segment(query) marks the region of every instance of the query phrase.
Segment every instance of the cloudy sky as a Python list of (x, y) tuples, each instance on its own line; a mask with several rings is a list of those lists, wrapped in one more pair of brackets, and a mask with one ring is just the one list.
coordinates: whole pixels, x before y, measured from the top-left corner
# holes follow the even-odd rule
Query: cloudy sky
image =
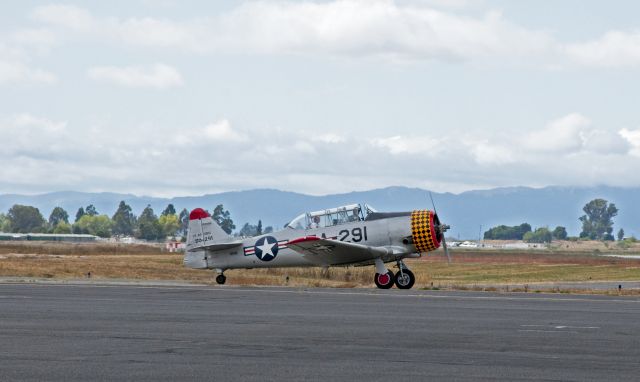
[(400, 185), (455, 192), (502, 186), (591, 185), (640, 186), (640, 18), (640, 3), (633, 1), (494, 1), (490, 0), (306, 1), (212, 1), (133, 0), (102, 2), (63, 2), (20, 1), (2, 5), (0, 28), (0, 193), (37, 193), (62, 190), (123, 192), (159, 196), (195, 195), (221, 191), (266, 188), (322, 194)]

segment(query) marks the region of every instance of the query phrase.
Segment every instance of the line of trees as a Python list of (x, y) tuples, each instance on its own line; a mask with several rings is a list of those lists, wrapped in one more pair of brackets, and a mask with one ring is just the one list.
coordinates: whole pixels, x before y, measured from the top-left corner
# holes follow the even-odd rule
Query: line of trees
[[(613, 218), (617, 216), (618, 210), (614, 203), (610, 203), (604, 199), (595, 199), (587, 203), (583, 208), (584, 214), (579, 219), (582, 223), (582, 230), (579, 236), (583, 239), (588, 240), (593, 240), (610, 241), (615, 240), (613, 234)], [(557, 226), (553, 231), (546, 227), (542, 227), (532, 230), (531, 225), (526, 222), (517, 226), (511, 226), (501, 225), (490, 229), (484, 233), (484, 239), (491, 240), (522, 240), (526, 242), (537, 243), (547, 243), (553, 240), (564, 240), (568, 238), (566, 228), (562, 226)], [(621, 227), (617, 234), (618, 240), (624, 240), (624, 231)]]
[(490, 229), (484, 233), (484, 239), (489, 240), (522, 240), (524, 235), (529, 232), (531, 232), (531, 225), (527, 223), (523, 223), (517, 226), (511, 226), (501, 225)]
[(253, 225), (249, 223), (245, 223), (238, 233), (239, 236), (247, 237), (256, 236), (273, 232), (273, 226), (268, 226), (263, 229), (262, 222), (263, 221), (259, 220), (257, 225)]
[(489, 240), (522, 240), (526, 242), (537, 243), (542, 243), (549, 242), (552, 240), (565, 240), (568, 235), (565, 227), (561, 226), (557, 226), (553, 231), (546, 227), (542, 227), (532, 230), (531, 224), (523, 223), (516, 226), (511, 226), (501, 225), (490, 229), (484, 233), (484, 239)]
[[(69, 213), (61, 207), (54, 207), (47, 221), (37, 207), (16, 204), (11, 207), (7, 214), (0, 213), (0, 232), (22, 233), (89, 234), (101, 237), (122, 236), (130, 236), (147, 240), (156, 240), (165, 238), (169, 236), (185, 236), (188, 227), (189, 213), (185, 208), (178, 214), (173, 204), (169, 204), (158, 217), (149, 204), (138, 217), (134, 214), (131, 207), (122, 200), (112, 217), (105, 214), (100, 214), (93, 204), (79, 208), (76, 213), (74, 223), (70, 222)], [(215, 207), (212, 216), (226, 233), (231, 234), (235, 226), (229, 212), (220, 204)]]

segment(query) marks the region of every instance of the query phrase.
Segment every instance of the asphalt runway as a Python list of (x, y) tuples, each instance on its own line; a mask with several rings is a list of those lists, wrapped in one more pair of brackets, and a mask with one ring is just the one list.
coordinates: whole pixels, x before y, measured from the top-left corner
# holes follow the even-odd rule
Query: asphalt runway
[(0, 284), (0, 380), (67, 381), (109, 380), (159, 381), (192, 380), (287, 380), (358, 381), (387, 380), (456, 381), (532, 380), (575, 381), (637, 381), (640, 377), (640, 298), (543, 294), (500, 294), (465, 292), (374, 290), (215, 287)]

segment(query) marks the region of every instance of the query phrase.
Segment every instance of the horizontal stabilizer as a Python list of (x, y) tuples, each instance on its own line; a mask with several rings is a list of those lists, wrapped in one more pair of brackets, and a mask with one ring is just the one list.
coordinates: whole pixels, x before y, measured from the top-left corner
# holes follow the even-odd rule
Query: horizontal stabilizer
[(199, 250), (206, 249), (204, 250), (215, 251), (219, 251), (241, 246), (242, 245), (241, 241), (236, 243), (229, 243), (213, 244), (195, 248), (196, 249), (190, 249), (189, 251)]

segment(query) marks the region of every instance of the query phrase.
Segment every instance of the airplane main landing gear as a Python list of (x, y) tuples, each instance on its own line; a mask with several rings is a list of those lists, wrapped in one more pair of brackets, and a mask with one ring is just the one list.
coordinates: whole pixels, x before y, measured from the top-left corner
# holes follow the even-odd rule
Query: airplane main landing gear
[(218, 275), (216, 278), (216, 282), (221, 285), (223, 285), (226, 281), (226, 277), (223, 272), (223, 270), (218, 270)]
[(411, 289), (415, 283), (415, 276), (406, 266), (402, 260), (396, 260), (399, 271), (394, 276), (393, 272), (386, 268), (382, 259), (378, 258), (375, 260), (376, 272), (374, 279), (374, 281), (377, 287), (381, 289), (389, 289), (395, 284), (398, 289)]
[(406, 266), (400, 259), (397, 263), (399, 270), (395, 275), (395, 284), (397, 288), (402, 289), (411, 289), (415, 282), (415, 276)]
[(384, 263), (381, 258), (375, 258), (375, 264), (376, 272), (374, 277), (374, 281), (377, 287), (381, 289), (388, 289), (392, 287), (394, 283), (395, 279), (393, 272), (386, 268)]
[(382, 274), (378, 273), (375, 274), (374, 281), (377, 287), (381, 289), (389, 289), (393, 286), (395, 279), (393, 272), (389, 270), (387, 270), (387, 272)]

